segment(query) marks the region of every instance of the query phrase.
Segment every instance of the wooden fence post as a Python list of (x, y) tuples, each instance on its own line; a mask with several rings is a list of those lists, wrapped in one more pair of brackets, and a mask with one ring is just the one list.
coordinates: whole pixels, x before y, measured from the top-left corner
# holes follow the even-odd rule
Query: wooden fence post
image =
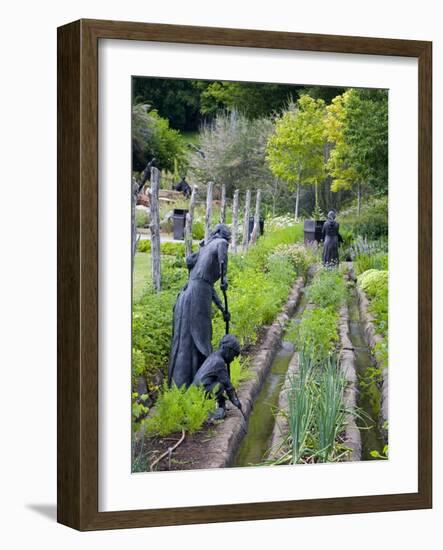
[(223, 224), (225, 223), (226, 215), (226, 185), (222, 183), (221, 190), (221, 194), (220, 215), (220, 223)]
[(233, 209), (232, 228), (231, 245), (233, 253), (237, 253), (237, 241), (238, 221), (239, 199), (239, 191), (237, 188), (234, 193), (233, 202)]
[(213, 186), (213, 182), (208, 182), (207, 187), (206, 211), (205, 220), (205, 236), (204, 238), (206, 244), (208, 241), (211, 229), (212, 215), (212, 208)]
[(156, 292), (159, 292), (161, 287), (161, 263), (160, 240), (160, 227), (159, 204), (159, 189), (160, 171), (155, 167), (151, 167), (150, 192), (150, 212), (151, 220), (150, 224), (151, 240), (152, 275), (153, 286)]
[(197, 192), (198, 188), (196, 185), (193, 185), (191, 197), (190, 199), (189, 210), (186, 216), (185, 231), (185, 258), (192, 253), (192, 243), (193, 245), (192, 231), (194, 212)]
[(260, 218), (261, 196), (261, 189), (257, 189), (256, 202), (256, 206), (255, 210), (253, 230), (251, 235), (251, 239), (250, 243), (255, 244), (257, 240), (259, 233), (260, 227), (259, 229)]
[(249, 189), (246, 191), (246, 195), (244, 211), (243, 237), (242, 248), (243, 252), (247, 252), (246, 251), (248, 247), (249, 237), (249, 224), (250, 206), (251, 196), (251, 192)]

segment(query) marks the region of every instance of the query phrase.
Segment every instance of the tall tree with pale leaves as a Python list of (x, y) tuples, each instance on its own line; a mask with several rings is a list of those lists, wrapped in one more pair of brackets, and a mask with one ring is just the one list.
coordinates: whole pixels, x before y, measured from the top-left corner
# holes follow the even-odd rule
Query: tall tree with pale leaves
[(314, 99), (304, 94), (300, 99), (279, 117), (276, 121), (275, 131), (268, 140), (266, 157), (272, 173), (277, 177), (287, 182), (296, 193), (295, 218), (299, 218), (300, 189), (301, 185), (315, 185), (316, 211), (318, 208), (318, 197), (317, 188), (319, 183), (325, 176), (324, 163), (324, 149), (326, 141), (324, 128), (325, 104), (322, 99)]

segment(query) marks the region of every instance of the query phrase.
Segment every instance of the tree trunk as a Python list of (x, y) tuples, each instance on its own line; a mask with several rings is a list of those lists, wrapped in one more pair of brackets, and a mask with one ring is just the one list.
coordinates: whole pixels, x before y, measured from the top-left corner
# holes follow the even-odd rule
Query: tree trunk
[(206, 209), (205, 224), (205, 236), (204, 238), (206, 244), (208, 241), (211, 230), (212, 214), (212, 208), (213, 186), (213, 182), (208, 182), (207, 187)]
[(153, 286), (156, 292), (159, 292), (161, 287), (161, 263), (160, 240), (160, 227), (159, 204), (159, 187), (160, 173), (158, 169), (152, 166), (151, 171), (150, 207), (151, 223), (150, 221), (151, 241), (152, 275)]
[(257, 190), (256, 200), (256, 204), (253, 229), (250, 242), (251, 244), (255, 244), (257, 240), (259, 233), (260, 212), (261, 202), (261, 189)]
[(231, 244), (232, 250), (235, 254), (237, 251), (237, 241), (238, 221), (239, 199), (239, 191), (238, 189), (234, 191), (233, 204), (233, 208), (232, 231), (232, 237)]
[(301, 183), (297, 182), (296, 187), (296, 194), (295, 213), (295, 221), (298, 222), (299, 218), (299, 209), (300, 191), (300, 184)]
[(274, 178), (274, 190), (272, 200), (272, 205), (273, 217), (275, 217), (276, 205), (277, 196), (278, 186), (278, 178)]
[(247, 251), (249, 239), (249, 223), (250, 207), (251, 195), (251, 191), (248, 189), (246, 192), (245, 204), (244, 213), (243, 236), (242, 247), (243, 252)]
[(192, 254), (192, 242), (193, 244), (192, 231), (193, 221), (195, 206), (196, 198), (198, 187), (195, 185), (193, 185), (191, 197), (190, 199), (189, 210), (186, 216), (185, 231), (185, 257)]
[(222, 184), (221, 189), (221, 195), (220, 216), (220, 223), (224, 224), (225, 223), (226, 215), (226, 188), (225, 184)]

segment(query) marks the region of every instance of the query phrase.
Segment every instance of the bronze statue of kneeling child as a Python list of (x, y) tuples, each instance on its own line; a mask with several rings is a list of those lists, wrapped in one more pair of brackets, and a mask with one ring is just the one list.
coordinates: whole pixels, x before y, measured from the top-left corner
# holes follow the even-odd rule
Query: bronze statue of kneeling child
[(226, 417), (226, 394), (232, 404), (242, 412), (242, 406), (237, 396), (229, 375), (229, 365), (240, 353), (240, 346), (235, 336), (229, 334), (224, 336), (220, 342), (218, 350), (210, 354), (198, 370), (193, 380), (193, 384), (203, 386), (208, 396), (211, 393), (216, 397), (218, 407), (211, 417), (212, 420), (220, 420)]

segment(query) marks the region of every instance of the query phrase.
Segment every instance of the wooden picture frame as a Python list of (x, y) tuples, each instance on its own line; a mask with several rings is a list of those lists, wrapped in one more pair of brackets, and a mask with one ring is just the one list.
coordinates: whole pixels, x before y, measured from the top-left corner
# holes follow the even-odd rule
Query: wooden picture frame
[[(337, 36), (95, 20), (80, 20), (58, 28), (58, 490), (58, 522), (80, 530), (90, 530), (233, 521), (428, 508), (432, 507), (432, 374), (431, 369), (432, 347), (432, 171), (432, 43), (423, 41)], [(294, 50), (418, 58), (419, 76), (418, 165), (419, 265), (418, 282), (419, 310), (418, 413), (418, 492), (414, 493), (287, 501), (109, 512), (98, 512), (98, 178), (98, 43), (100, 39), (130, 40)]]

